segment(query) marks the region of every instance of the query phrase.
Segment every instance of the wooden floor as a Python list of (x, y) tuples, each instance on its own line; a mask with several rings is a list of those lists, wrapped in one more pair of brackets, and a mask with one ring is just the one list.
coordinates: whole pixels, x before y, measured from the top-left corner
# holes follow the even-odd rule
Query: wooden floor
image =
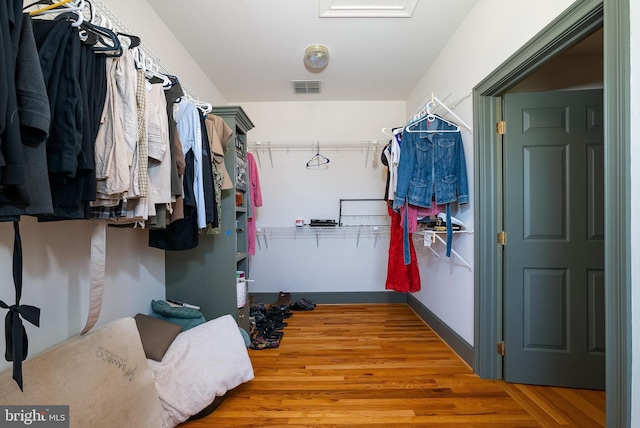
[(221, 406), (208, 417), (183, 424), (181, 428), (214, 427), (386, 427), (605, 427), (605, 392), (521, 385), (479, 379), (465, 363), (405, 304), (374, 304), (370, 305), (320, 305), (312, 312), (295, 312), (288, 322), (280, 348), (270, 350), (249, 350), (256, 378), (230, 391)]

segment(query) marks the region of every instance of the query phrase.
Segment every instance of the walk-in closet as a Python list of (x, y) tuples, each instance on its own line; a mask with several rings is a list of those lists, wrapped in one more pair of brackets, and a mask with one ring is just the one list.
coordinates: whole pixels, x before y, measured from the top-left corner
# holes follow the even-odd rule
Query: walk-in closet
[(0, 313), (4, 319), (4, 357), (0, 362), (0, 424), (54, 421), (61, 427), (373, 426), (636, 426), (640, 417), (631, 404), (640, 392), (634, 366), (632, 313), (640, 304), (631, 287), (639, 265), (632, 253), (637, 202), (632, 144), (640, 113), (634, 102), (640, 92), (632, 83), (640, 64), (631, 54), (640, 44), (631, 29), (640, 24), (640, 8), (628, 0), (544, 0), (532, 3), (503, 0), (275, 0), (193, 1), (141, 0), (5, 0), (0, 6), (0, 270)]

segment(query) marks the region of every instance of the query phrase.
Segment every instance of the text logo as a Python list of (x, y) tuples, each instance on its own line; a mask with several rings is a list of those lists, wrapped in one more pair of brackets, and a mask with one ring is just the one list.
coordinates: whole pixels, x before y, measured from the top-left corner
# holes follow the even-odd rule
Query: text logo
[(34, 406), (30, 405), (0, 405), (0, 428), (26, 427), (49, 428), (69, 428), (69, 405)]

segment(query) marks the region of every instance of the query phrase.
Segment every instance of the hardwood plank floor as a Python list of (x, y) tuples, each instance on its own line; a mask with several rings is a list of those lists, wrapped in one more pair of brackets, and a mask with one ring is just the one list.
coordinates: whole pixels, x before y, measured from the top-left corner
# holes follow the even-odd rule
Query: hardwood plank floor
[(314, 311), (293, 313), (284, 332), (284, 337), (279, 348), (270, 350), (249, 350), (256, 378), (228, 392), (225, 400), (217, 410), (207, 417), (182, 424), (180, 428), (225, 427), (364, 427), (372, 426), (389, 427), (605, 427), (605, 392), (522, 385), (479, 379), (467, 365), (405, 304), (371, 304), (367, 305), (318, 305)]

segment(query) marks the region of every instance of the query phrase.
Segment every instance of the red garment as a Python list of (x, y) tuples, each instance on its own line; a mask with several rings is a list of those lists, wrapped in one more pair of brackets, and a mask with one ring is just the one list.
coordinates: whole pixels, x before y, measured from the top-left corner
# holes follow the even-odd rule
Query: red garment
[(421, 282), (417, 258), (411, 234), (409, 235), (410, 259), (410, 264), (404, 265), (403, 244), (403, 229), (401, 225), (401, 215), (388, 206), (388, 212), (391, 217), (390, 240), (387, 276), (385, 289), (401, 292), (418, 292), (421, 288)]

